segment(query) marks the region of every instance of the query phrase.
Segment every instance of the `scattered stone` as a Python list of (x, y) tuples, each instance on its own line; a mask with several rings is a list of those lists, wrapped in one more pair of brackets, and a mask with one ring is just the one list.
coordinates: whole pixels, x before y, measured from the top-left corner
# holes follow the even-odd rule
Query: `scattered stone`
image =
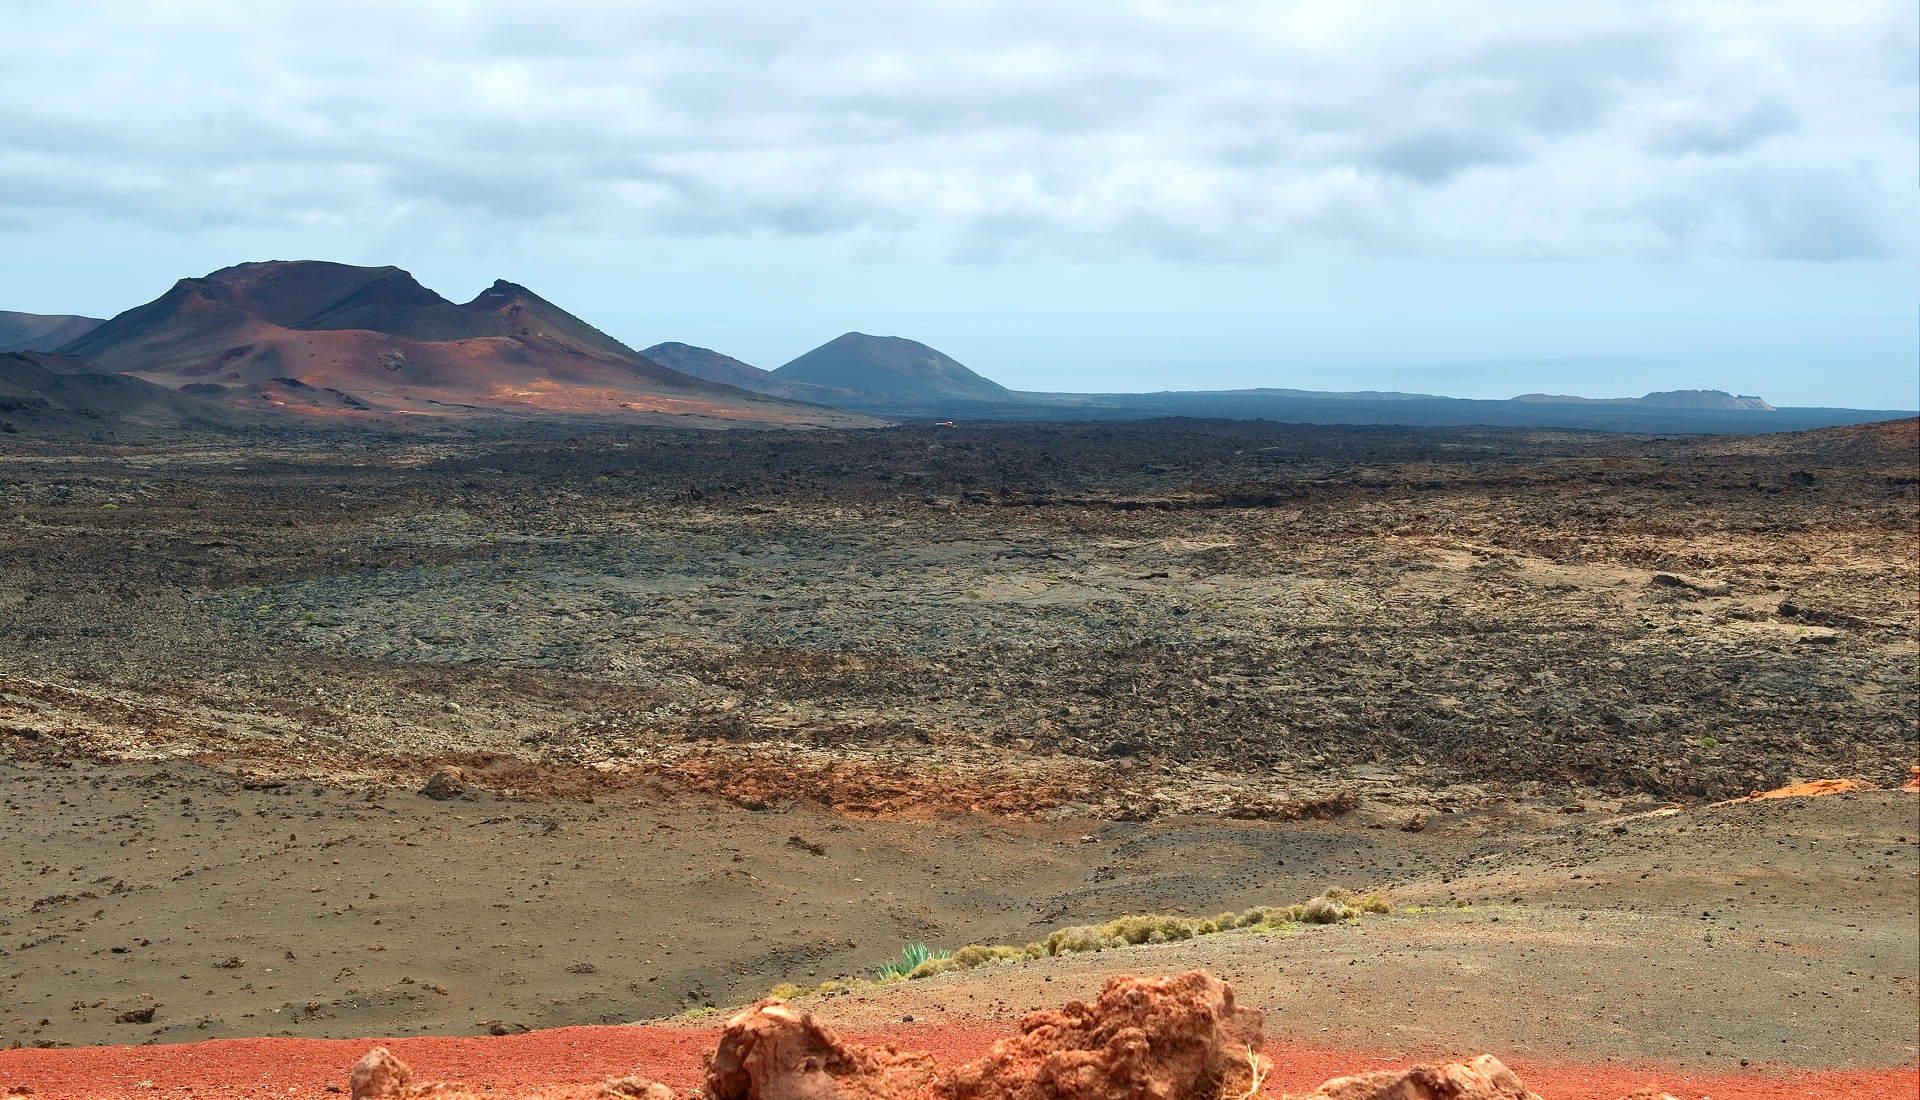
[(464, 773), (461, 768), (451, 765), (444, 765), (434, 771), (420, 792), (426, 796), (438, 800), (448, 800), (459, 797), (465, 790)]
[(816, 856), (823, 856), (827, 853), (824, 844), (808, 841), (797, 835), (788, 837), (787, 847), (808, 852)]
[(148, 1006), (138, 1009), (131, 1009), (118, 1013), (115, 1017), (115, 1023), (151, 1023), (154, 1018), (156, 1010), (155, 1006)]

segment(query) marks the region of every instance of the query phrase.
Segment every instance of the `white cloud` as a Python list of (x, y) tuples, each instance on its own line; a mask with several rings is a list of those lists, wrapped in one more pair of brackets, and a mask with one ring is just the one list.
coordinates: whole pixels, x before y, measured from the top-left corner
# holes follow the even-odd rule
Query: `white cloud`
[(186, 233), (223, 226), (495, 235), (588, 231), (638, 238), (778, 236), (823, 239), (854, 255), (911, 259), (1143, 258), (1254, 261), (1327, 252), (1424, 257), (1866, 257), (1910, 254), (1914, 238), (1913, 7), (1871, 2), (1548, 5), (1526, 2), (1159, 3), (831, 2), (142, 4), (11, 5), (9, 62), (0, 73), (0, 220), (19, 227), (70, 214)]

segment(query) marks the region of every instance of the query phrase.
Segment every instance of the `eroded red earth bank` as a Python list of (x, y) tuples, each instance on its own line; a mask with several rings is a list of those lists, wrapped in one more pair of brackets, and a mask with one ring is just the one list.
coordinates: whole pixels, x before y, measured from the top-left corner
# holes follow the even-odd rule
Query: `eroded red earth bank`
[[(283, 1097), (317, 1100), (345, 1097), (350, 1067), (377, 1042), (407, 1061), (420, 1078), (460, 1083), (474, 1092), (514, 1093), (635, 1073), (665, 1083), (685, 1098), (702, 1084), (701, 1052), (713, 1048), (720, 1031), (636, 1026), (565, 1027), (504, 1037), (435, 1037), (353, 1040), (255, 1038), (148, 1047), (107, 1046), (61, 1050), (24, 1049), (0, 1052), (0, 1088), (12, 1093), (24, 1086), (48, 1100), (206, 1096)], [(1546, 1100), (1612, 1100), (1649, 1083), (1683, 1100), (1840, 1100), (1844, 1098), (1910, 1098), (1920, 1095), (1920, 1072), (1913, 1068), (1833, 1071), (1757, 1065), (1737, 1076), (1705, 1075), (1663, 1066), (1549, 1064), (1509, 1058), (1508, 1064)], [(1373, 1052), (1302, 1047), (1269, 1040), (1263, 1051), (1274, 1063), (1262, 1095), (1309, 1092), (1330, 1077), (1411, 1064)], [(943, 1065), (978, 1059), (1010, 1028), (904, 1025), (890, 1031), (846, 1036), (850, 1041), (928, 1051)]]
[[(660, 1081), (684, 1097), (701, 1084), (701, 1052), (711, 1047), (721, 1030), (684, 1031), (670, 1027), (558, 1027), (549, 1031), (480, 1039), (223, 1039), (166, 1046), (84, 1046), (75, 1050), (8, 1050), (0, 1053), (0, 1088), (30, 1087), (47, 1100), (140, 1098), (151, 1100), (164, 1096), (283, 1096), (329, 1100), (348, 1087), (348, 1070), (376, 1041), (406, 1060), (421, 1077), (506, 1093), (635, 1073)], [(1556, 1065), (1506, 1060), (1528, 1085), (1550, 1100), (1617, 1100), (1631, 1089), (1653, 1084), (1685, 1100), (1775, 1100), (1861, 1096), (1920, 1096), (1920, 1072), (1915, 1069), (1792, 1069), (1767, 1064), (1732, 1078), (1652, 1065)], [(1274, 1062), (1264, 1096), (1310, 1091), (1329, 1077), (1408, 1064), (1373, 1052), (1290, 1046), (1269, 1040), (1265, 1053)], [(945, 1063), (978, 1059), (1008, 1028), (903, 1026), (890, 1032), (848, 1036), (857, 1042), (887, 1042), (927, 1052)]]

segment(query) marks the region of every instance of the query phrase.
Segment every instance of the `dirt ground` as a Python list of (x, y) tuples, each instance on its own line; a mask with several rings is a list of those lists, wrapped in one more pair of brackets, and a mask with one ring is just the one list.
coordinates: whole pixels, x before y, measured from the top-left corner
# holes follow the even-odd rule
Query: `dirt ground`
[[(670, 1018), (874, 968), (906, 944), (1029, 943), (1054, 928), (1144, 911), (1192, 915), (1304, 900), (1329, 886), (1384, 890), (1400, 908), (1350, 925), (1247, 934), (996, 967), (807, 1001), (850, 1028), (1010, 1025), (1020, 1011), (1091, 993), (1105, 973), (1211, 967), (1266, 1009), (1278, 1040), (1390, 1057), (1489, 1052), (1544, 1064), (1650, 1063), (1713, 1075), (1768, 1065), (1878, 1070), (1915, 1064), (1920, 968), (1920, 799), (1894, 790), (1715, 806), (1747, 791), (1831, 775), (1896, 786), (1916, 759), (1917, 441), (1913, 423), (1741, 440), (1172, 422), (1150, 425), (912, 427), (865, 433), (668, 433), (520, 443), (304, 440), (241, 452), (216, 440), (135, 449), (0, 443), (0, 790), (12, 859), (0, 868), (0, 1048), (248, 1037), (457, 1036)], [(467, 769), (466, 795), (438, 802), (417, 790), (445, 762)]]

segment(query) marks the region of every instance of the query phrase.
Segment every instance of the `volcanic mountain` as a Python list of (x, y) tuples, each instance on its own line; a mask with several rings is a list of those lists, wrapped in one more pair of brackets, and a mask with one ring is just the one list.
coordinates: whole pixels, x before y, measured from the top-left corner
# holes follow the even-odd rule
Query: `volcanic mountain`
[(23, 351), (45, 352), (78, 338), (103, 323), (101, 319), (74, 315), (43, 315), (6, 311), (0, 311), (0, 353)]
[(918, 342), (898, 337), (878, 337), (851, 331), (799, 357), (771, 372), (780, 379), (857, 393), (870, 399), (861, 404), (873, 404), (872, 398), (913, 401), (934, 399), (1002, 402), (1017, 398), (1013, 392), (975, 373), (943, 353)]
[(233, 406), (330, 415), (389, 413), (444, 416), (492, 412), (660, 417), (776, 425), (868, 425), (870, 418), (823, 410), (699, 379), (657, 364), (519, 285), (499, 280), (465, 305), (448, 301), (396, 267), (369, 268), (314, 261), (277, 261), (236, 265), (197, 279), (183, 279), (159, 299), (121, 314), (59, 349), (103, 367)]

